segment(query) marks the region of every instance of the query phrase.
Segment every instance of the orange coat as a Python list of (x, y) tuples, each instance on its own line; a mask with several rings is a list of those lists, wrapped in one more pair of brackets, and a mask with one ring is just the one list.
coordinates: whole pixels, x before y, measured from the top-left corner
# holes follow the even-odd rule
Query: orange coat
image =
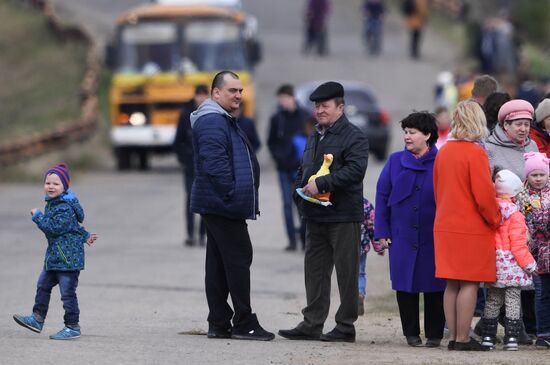
[(495, 232), (500, 223), (501, 217), (491, 176), (489, 161), (486, 153), (482, 147), (474, 142), (451, 140), (442, 147), (437, 156), (434, 167), (434, 189), (436, 204), (436, 214), (434, 226), (436, 277), (440, 278), (480, 282), (492, 282), (496, 280)]
[(495, 236), (496, 242), (496, 262), (497, 278), (496, 282), (490, 285), (501, 288), (512, 287), (528, 287), (532, 285), (532, 277), (525, 271), (532, 272), (536, 267), (536, 263), (528, 248), (527, 241), (527, 230), (525, 218), (516, 205), (509, 199), (503, 199), (497, 198), (501, 212), (504, 221), (497, 231)]

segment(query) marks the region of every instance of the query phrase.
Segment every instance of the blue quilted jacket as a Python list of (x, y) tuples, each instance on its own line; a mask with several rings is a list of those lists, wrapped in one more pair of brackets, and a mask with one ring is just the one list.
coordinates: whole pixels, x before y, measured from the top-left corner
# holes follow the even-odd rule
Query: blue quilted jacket
[(48, 243), (44, 264), (44, 270), (48, 271), (53, 270), (66, 271), (83, 270), (85, 261), (84, 252), (84, 244), (89, 234), (80, 224), (84, 219), (84, 212), (75, 194), (68, 190), (57, 197), (52, 199), (46, 197), (46, 205), (44, 213), (38, 211), (33, 215), (32, 219), (46, 236)]
[(219, 215), (232, 219), (255, 219), (259, 211), (258, 199), (259, 177), (259, 166), (253, 149), (246, 135), (231, 116), (213, 100), (207, 99), (196, 111), (191, 114), (191, 123), (193, 131), (193, 140), (195, 175), (191, 195), (191, 208), (194, 213)]

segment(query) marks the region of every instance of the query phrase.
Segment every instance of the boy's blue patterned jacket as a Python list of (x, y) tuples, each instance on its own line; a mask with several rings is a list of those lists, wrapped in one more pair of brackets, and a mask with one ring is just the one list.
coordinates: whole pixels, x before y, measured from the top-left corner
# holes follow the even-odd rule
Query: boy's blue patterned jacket
[(84, 212), (75, 194), (68, 190), (57, 197), (52, 199), (46, 197), (46, 205), (44, 213), (38, 211), (33, 215), (32, 220), (37, 224), (38, 228), (44, 232), (48, 242), (44, 265), (44, 270), (48, 271), (53, 270), (66, 271), (83, 270), (85, 261), (84, 254), (84, 244), (89, 234), (80, 224), (84, 219)]

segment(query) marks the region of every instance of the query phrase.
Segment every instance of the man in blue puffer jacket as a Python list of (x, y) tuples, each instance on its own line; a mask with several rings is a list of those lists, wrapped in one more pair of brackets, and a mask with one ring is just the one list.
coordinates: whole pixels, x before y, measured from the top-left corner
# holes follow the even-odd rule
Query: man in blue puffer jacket
[[(236, 121), (242, 97), (243, 87), (238, 75), (230, 71), (222, 71), (214, 77), (211, 89), (211, 98), (204, 101), (196, 111), (191, 114), (191, 124), (193, 131), (193, 137), (195, 176), (191, 194), (191, 210), (201, 215), (206, 225), (207, 235), (206, 266), (205, 288), (209, 309), (208, 321), (209, 325), (208, 338), (227, 338), (268, 341), (274, 339), (274, 334), (266, 331), (261, 327), (250, 306), (250, 266), (252, 262), (252, 247), (245, 219), (255, 219), (258, 212), (259, 166), (252, 145)], [(231, 293), (234, 312), (226, 301)]]

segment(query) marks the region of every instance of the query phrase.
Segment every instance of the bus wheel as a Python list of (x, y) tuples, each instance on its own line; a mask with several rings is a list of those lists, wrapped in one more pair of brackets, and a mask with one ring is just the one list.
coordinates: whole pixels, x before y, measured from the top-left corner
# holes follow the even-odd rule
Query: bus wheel
[(131, 166), (131, 152), (128, 148), (118, 147), (119, 148), (115, 148), (115, 155), (117, 166), (118, 171), (129, 170)]
[(147, 151), (143, 150), (139, 151), (137, 151), (139, 162), (139, 169), (143, 171), (145, 170), (149, 170), (150, 166), (149, 159), (149, 155)]

